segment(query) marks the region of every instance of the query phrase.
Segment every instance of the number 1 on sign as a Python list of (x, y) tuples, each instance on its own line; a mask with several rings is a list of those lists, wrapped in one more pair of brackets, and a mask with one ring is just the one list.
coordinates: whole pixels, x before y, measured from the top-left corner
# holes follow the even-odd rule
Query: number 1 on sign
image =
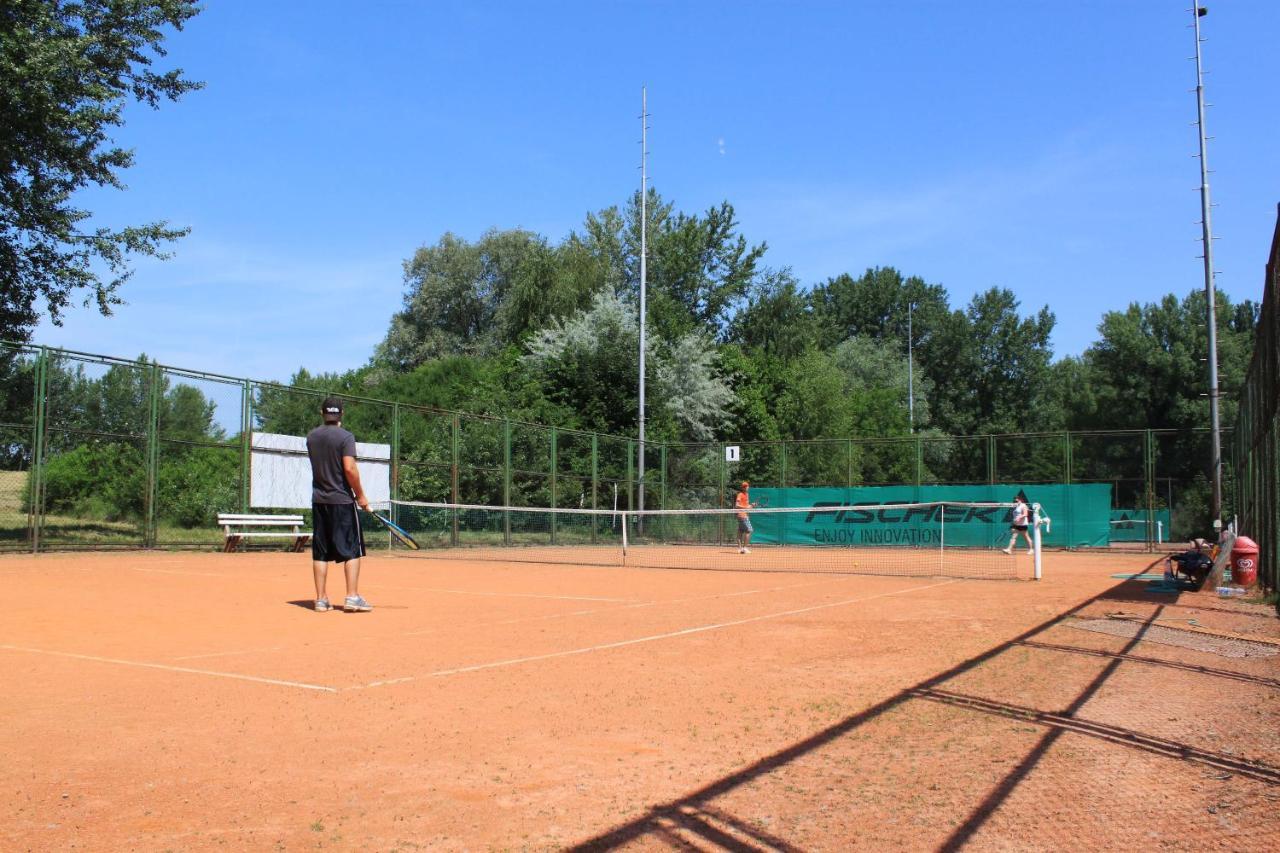
[(740, 461), (740, 450), (739, 446), (725, 446), (725, 458), (726, 462), (736, 462)]

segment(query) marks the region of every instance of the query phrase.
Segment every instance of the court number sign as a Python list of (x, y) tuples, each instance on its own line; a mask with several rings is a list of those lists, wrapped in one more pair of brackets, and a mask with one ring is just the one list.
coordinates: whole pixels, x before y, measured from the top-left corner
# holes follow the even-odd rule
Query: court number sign
[(740, 461), (740, 446), (725, 446), (725, 458), (726, 462), (736, 462)]

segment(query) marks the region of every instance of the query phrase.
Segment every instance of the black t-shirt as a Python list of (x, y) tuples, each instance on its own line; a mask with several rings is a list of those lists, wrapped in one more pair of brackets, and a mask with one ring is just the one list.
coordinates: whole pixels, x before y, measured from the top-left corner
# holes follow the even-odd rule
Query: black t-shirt
[(326, 424), (313, 430), (308, 434), (306, 442), (313, 474), (313, 504), (354, 504), (354, 496), (346, 478), (343, 466), (343, 456), (356, 457), (356, 444), (352, 433), (334, 424)]

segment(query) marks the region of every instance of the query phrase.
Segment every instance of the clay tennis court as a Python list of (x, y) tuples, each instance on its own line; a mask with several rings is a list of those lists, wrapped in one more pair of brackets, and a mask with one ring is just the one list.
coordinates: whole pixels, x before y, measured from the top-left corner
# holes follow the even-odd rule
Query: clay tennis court
[[(1273, 610), (1199, 594), (1152, 594), (1145, 582), (1112, 577), (1153, 569), (1153, 555), (1046, 553), (1042, 582), (653, 569), (431, 560), (375, 555), (365, 563), (362, 591), (377, 608), (371, 614), (313, 613), (308, 555), (129, 552), (0, 557), (7, 602), (0, 626), (2, 849), (298, 849), (713, 849), (736, 850), (1172, 848), (1274, 849), (1280, 842), (1280, 656), (1264, 655), (1280, 638)], [(1255, 654), (1234, 657), (1147, 639), (1156, 628), (1178, 634), (1256, 637)], [(1118, 634), (1081, 629), (1097, 622), (1121, 626)]]

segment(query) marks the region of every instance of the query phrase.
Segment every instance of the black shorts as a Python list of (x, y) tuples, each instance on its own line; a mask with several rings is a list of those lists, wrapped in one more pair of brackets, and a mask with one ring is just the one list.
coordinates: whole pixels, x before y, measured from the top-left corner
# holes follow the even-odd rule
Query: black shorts
[(1011, 530), (1017, 532), (1026, 532), (1029, 526), (1025, 524), (1020, 525), (1016, 524), (1011, 525)]
[(365, 548), (356, 503), (344, 504), (312, 504), (313, 528), (312, 551), (313, 560), (329, 562), (344, 562), (365, 556)]

